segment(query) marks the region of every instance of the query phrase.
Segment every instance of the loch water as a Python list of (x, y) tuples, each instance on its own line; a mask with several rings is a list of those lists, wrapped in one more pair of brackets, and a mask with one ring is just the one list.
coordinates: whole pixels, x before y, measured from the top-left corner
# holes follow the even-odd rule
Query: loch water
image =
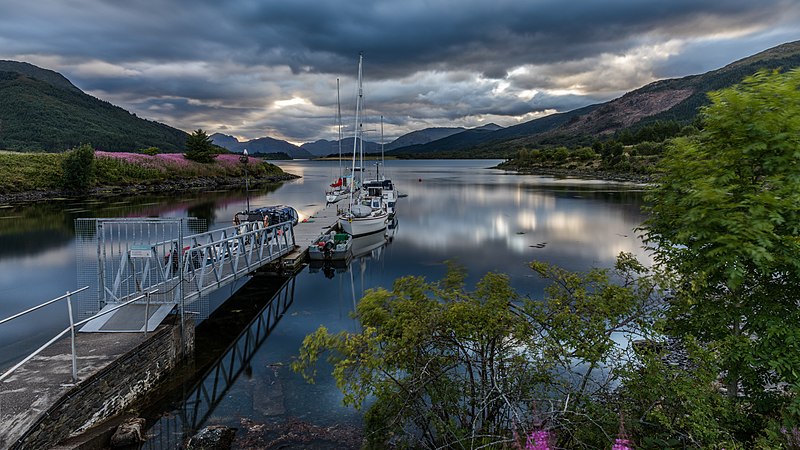
[[(517, 292), (535, 298), (542, 295), (545, 283), (527, 267), (531, 260), (542, 260), (573, 270), (612, 266), (619, 252), (632, 252), (649, 263), (635, 229), (642, 223), (642, 185), (591, 180), (523, 175), (492, 169), (498, 160), (389, 160), (381, 169), (403, 196), (398, 201), (396, 219), (386, 234), (367, 237), (355, 243), (356, 256), (346, 265), (331, 267), (306, 266), (293, 277), (281, 278), (258, 276), (219, 295), (231, 298), (208, 323), (198, 325), (197, 359), (183, 379), (175, 379), (160, 401), (147, 411), (150, 417), (165, 417), (151, 428), (150, 448), (172, 448), (187, 428), (186, 409), (197, 405), (187, 403), (187, 396), (200, 382), (225, 388), (214, 404), (193, 417), (192, 427), (213, 423), (239, 427), (243, 418), (257, 423), (296, 420), (319, 425), (359, 424), (362, 413), (342, 405), (342, 397), (323, 367), (312, 386), (288, 368), (305, 335), (322, 325), (334, 332), (342, 330), (358, 331), (360, 325), (350, 316), (355, 303), (367, 289), (382, 287), (389, 289), (396, 278), (411, 275), (437, 281), (445, 274), (448, 259), (467, 268), (469, 287), (489, 271), (506, 273)], [(198, 217), (206, 220), (209, 230), (229, 226), (235, 212), (245, 209), (244, 179), (242, 189), (210, 192), (187, 192), (180, 195), (146, 195), (94, 200), (60, 200), (0, 208), (0, 319), (79, 287), (74, 219), (88, 217)], [(301, 218), (314, 222), (313, 212), (325, 207), (324, 189), (340, 174), (337, 161), (277, 161), (284, 170), (302, 177), (295, 180), (248, 190), (251, 207), (284, 204), (297, 208)], [(62, 304), (40, 310), (26, 320), (0, 325), (0, 369), (10, 366), (67, 326), (66, 306)], [(236, 347), (236, 338), (259, 313), (271, 319), (268, 335), (248, 347), (247, 355), (232, 368), (222, 359)], [(375, 162), (365, 162), (366, 178), (375, 174)]]

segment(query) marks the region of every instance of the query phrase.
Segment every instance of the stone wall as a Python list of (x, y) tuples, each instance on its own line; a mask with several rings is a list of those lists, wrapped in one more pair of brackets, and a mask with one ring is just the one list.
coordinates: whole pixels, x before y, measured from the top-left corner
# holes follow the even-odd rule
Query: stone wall
[(75, 433), (81, 432), (90, 427), (125, 411), (126, 408), (142, 397), (171, 371), (185, 355), (191, 355), (194, 350), (194, 320), (188, 317), (185, 322), (186, 345), (184, 353), (179, 322), (173, 325), (162, 325), (140, 344), (97, 373), (79, 383), (71, 389), (44, 414), (13, 448), (51, 448), (60, 441)]

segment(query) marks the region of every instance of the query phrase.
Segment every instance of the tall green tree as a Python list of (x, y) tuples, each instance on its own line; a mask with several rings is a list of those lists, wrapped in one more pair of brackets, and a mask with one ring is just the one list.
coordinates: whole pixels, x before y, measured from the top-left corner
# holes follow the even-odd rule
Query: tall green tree
[(209, 163), (214, 161), (214, 159), (217, 155), (216, 148), (207, 135), (202, 129), (197, 129), (187, 138), (186, 145), (186, 152), (184, 155), (186, 158), (199, 163)]
[(800, 420), (800, 309), (797, 304), (800, 288), (800, 69), (784, 73), (760, 72), (734, 87), (709, 94), (712, 104), (702, 109), (703, 131), (694, 136), (676, 139), (662, 161), (660, 175), (648, 194), (650, 216), (644, 226), (646, 241), (660, 264), (676, 273), (682, 282), (670, 310), (671, 325), (675, 331), (696, 339), (707, 349), (716, 353), (729, 397), (751, 412), (752, 434), (764, 425), (759, 420), (779, 417), (795, 424)]

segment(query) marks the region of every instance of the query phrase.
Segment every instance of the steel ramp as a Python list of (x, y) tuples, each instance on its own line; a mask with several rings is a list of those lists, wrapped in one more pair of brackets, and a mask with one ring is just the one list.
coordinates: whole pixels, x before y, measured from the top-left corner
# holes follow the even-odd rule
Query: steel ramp
[[(144, 332), (144, 321), (145, 313), (148, 312), (147, 329), (148, 332), (155, 330), (176, 305), (171, 303), (167, 304), (149, 304), (149, 310), (146, 311), (147, 305), (134, 303), (123, 307), (115, 311), (98, 317), (86, 323), (79, 331), (82, 332)], [(117, 305), (107, 305), (97, 314), (101, 314)]]

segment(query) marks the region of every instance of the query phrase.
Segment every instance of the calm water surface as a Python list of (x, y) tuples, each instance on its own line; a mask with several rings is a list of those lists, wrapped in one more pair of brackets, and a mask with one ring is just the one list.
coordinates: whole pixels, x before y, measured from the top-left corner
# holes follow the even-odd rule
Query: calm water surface
[[(468, 268), (470, 285), (490, 270), (508, 274), (518, 292), (537, 297), (545, 286), (526, 265), (535, 258), (575, 270), (611, 266), (618, 252), (633, 252), (647, 262), (634, 229), (642, 222), (640, 185), (520, 175), (487, 169), (500, 161), (387, 161), (386, 173), (405, 197), (397, 202), (397, 221), (384, 243), (382, 236), (355, 243), (360, 254), (347, 267), (325, 270), (306, 266), (291, 282), (291, 305), (216, 406), (205, 422), (238, 426), (242, 416), (258, 421), (280, 421), (291, 417), (319, 424), (359, 423), (360, 413), (341, 405), (341, 396), (330, 378), (321, 373), (315, 385), (308, 385), (287, 367), (305, 335), (323, 325), (334, 331), (359, 329), (349, 315), (355, 301), (367, 288), (390, 287), (395, 278), (412, 274), (436, 281), (445, 273), (445, 260), (455, 260)], [(0, 208), (0, 319), (77, 288), (76, 248), (73, 221), (80, 217), (198, 217), (206, 219), (211, 229), (229, 226), (234, 213), (245, 208), (245, 192), (190, 193), (180, 196), (141, 196), (108, 200), (44, 202), (33, 206)], [(337, 162), (294, 161), (277, 163), (285, 170), (303, 177), (297, 180), (251, 191), (251, 207), (279, 204), (293, 205), (305, 219), (324, 206), (324, 187), (339, 175)], [(0, 326), (0, 366), (9, 366), (68, 325), (65, 304), (41, 310), (32, 320)], [(253, 280), (234, 296), (241, 302), (266, 302), (277, 290), (275, 281)], [(179, 432), (161, 423), (152, 430), (162, 438), (149, 444), (155, 448), (174, 445), (166, 434)], [(173, 394), (159, 407), (166, 411), (177, 407), (167, 416), (177, 416), (180, 402)], [(214, 335), (223, 331), (200, 325), (198, 332)], [(231, 307), (232, 315), (246, 308)], [(219, 354), (209, 351), (208, 360)]]

